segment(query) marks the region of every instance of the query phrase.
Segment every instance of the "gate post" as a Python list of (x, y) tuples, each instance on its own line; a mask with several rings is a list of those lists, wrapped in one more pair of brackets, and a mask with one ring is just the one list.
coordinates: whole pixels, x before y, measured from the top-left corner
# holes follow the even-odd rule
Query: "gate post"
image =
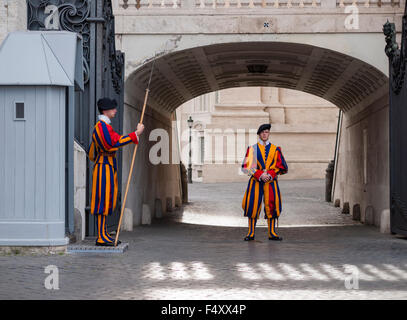
[(407, 128), (405, 124), (407, 117), (407, 110), (406, 105), (407, 101), (406, 66), (407, 59), (405, 52), (407, 43), (406, 39), (407, 11), (407, 2), (406, 2), (402, 23), (403, 27), (401, 39), (401, 50), (396, 41), (396, 35), (395, 24), (388, 21), (383, 25), (383, 31), (386, 43), (385, 52), (389, 59), (389, 149), (390, 159), (389, 163), (390, 167), (390, 193), (389, 197), (390, 211), (390, 227), (392, 233), (407, 235), (407, 180), (402, 173), (405, 172), (405, 165), (407, 162)]

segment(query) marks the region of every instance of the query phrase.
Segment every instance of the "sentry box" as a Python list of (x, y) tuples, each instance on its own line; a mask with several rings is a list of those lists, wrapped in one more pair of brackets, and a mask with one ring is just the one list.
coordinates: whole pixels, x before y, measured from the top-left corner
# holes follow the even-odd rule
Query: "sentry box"
[(9, 33), (0, 47), (0, 224), (0, 246), (51, 246), (66, 245), (68, 241), (66, 234), (66, 218), (70, 207), (66, 204), (68, 185), (73, 183), (71, 178), (72, 168), (68, 169), (70, 155), (67, 146), (73, 139), (73, 120), (72, 92), (83, 89), (82, 48), (81, 38), (75, 33), (62, 31), (24, 31)]

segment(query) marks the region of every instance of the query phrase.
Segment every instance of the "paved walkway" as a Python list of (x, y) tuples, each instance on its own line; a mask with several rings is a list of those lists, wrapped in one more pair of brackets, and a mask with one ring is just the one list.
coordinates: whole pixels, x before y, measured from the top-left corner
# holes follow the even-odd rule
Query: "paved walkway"
[[(221, 210), (233, 226), (240, 218), (233, 194), (240, 195), (242, 184), (193, 185), (191, 189), (191, 204), (182, 212), (173, 213), (149, 226), (136, 227), (133, 232), (123, 232), (120, 240), (129, 242), (129, 249), (125, 254), (93, 255), (70, 254), (46, 256), (24, 256), (20, 255), (0, 256), (0, 299), (407, 299), (407, 239), (380, 234), (376, 228), (353, 223), (350, 217), (341, 215), (338, 209), (322, 201), (323, 181), (309, 181), (289, 182), (281, 181), (285, 203), (285, 219), (279, 232), (285, 239), (281, 242), (271, 242), (266, 239), (266, 228), (259, 228), (254, 242), (242, 242), (247, 227), (212, 226), (213, 220), (205, 225), (178, 222), (191, 213), (196, 218), (193, 208), (202, 208), (201, 221), (207, 221)], [(59, 290), (49, 290), (44, 287), (44, 280), (49, 275), (43, 272), (47, 265), (56, 265), (59, 271)], [(218, 202), (215, 197), (228, 196), (226, 201)]]
[[(359, 223), (352, 220), (350, 215), (346, 215), (340, 214), (340, 210), (325, 202), (325, 180), (283, 180), (279, 182), (280, 189), (282, 200), (282, 213), (278, 223), (280, 227), (331, 225), (354, 225)], [(243, 196), (247, 186), (246, 182), (244, 183), (232, 183), (224, 184), (220, 183), (212, 184), (207, 184), (197, 183), (189, 185), (189, 199), (190, 203), (183, 208), (182, 215), (178, 217), (178, 222), (222, 226), (236, 226), (247, 227), (247, 218), (243, 217), (243, 214), (241, 205)], [(267, 227), (263, 208), (257, 225)]]

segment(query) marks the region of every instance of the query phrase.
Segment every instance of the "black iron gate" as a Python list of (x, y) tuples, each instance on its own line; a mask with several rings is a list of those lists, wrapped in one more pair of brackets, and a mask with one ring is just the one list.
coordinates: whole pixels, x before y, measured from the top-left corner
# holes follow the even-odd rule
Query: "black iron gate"
[(391, 232), (404, 235), (407, 235), (407, 124), (407, 93), (406, 68), (406, 61), (407, 57), (406, 53), (407, 21), (407, 2), (402, 22), (402, 35), (401, 48), (399, 49), (396, 39), (396, 32), (394, 23), (387, 22), (383, 28), (387, 43), (385, 51), (389, 59), (389, 94), (390, 110), (389, 117), (390, 139), (390, 190)]
[[(82, 36), (83, 48), (84, 91), (75, 91), (74, 98), (74, 133), (75, 139), (86, 151), (89, 147), (91, 136), (97, 117), (97, 110), (96, 103), (99, 98), (106, 96), (117, 100), (119, 106), (117, 115), (111, 124), (118, 132), (122, 132), (122, 127), (124, 95), (124, 54), (115, 48), (115, 42), (114, 19), (111, 0), (27, 0), (27, 26), (29, 30), (64, 30), (78, 33)], [(109, 231), (117, 226), (121, 203), (121, 190), (119, 186), (118, 195), (118, 205), (114, 214), (107, 219), (107, 224)], [(86, 236), (93, 236), (96, 232), (96, 222), (93, 216), (86, 209)], [(87, 160), (87, 193), (86, 202), (88, 208), (90, 203), (90, 187), (92, 164)], [(121, 187), (121, 152), (118, 152), (118, 182)], [(74, 201), (67, 196), (67, 203)], [(74, 216), (67, 213), (67, 217)], [(72, 225), (72, 220), (68, 224)]]

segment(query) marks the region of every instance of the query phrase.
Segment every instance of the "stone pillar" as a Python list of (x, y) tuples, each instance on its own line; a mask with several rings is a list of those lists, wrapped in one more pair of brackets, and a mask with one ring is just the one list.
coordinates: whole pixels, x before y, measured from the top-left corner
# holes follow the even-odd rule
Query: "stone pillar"
[(158, 218), (162, 218), (163, 214), (161, 213), (163, 212), (162, 205), (162, 200), (157, 198), (156, 200), (155, 198), (155, 217)]
[(121, 229), (123, 231), (133, 231), (133, 213), (131, 209), (127, 208), (125, 208), (123, 214)]
[(355, 204), (353, 207), (352, 216), (353, 220), (358, 221), (362, 220), (361, 219), (361, 211), (360, 206), (359, 204)]
[(342, 207), (342, 212), (340, 213), (345, 214), (350, 214), (350, 207), (349, 202), (344, 202), (343, 209)]
[(143, 204), (142, 209), (142, 224), (145, 225), (145, 224), (150, 225), (152, 220), (150, 207), (149, 206), (148, 204)]
[(390, 210), (388, 209), (386, 209), (381, 212), (380, 221), (380, 232), (389, 234), (391, 233), (390, 218)]
[(374, 213), (374, 209), (373, 206), (369, 205), (370, 206), (367, 206), (365, 210), (365, 214), (364, 223), (367, 225), (374, 225), (375, 219)]

